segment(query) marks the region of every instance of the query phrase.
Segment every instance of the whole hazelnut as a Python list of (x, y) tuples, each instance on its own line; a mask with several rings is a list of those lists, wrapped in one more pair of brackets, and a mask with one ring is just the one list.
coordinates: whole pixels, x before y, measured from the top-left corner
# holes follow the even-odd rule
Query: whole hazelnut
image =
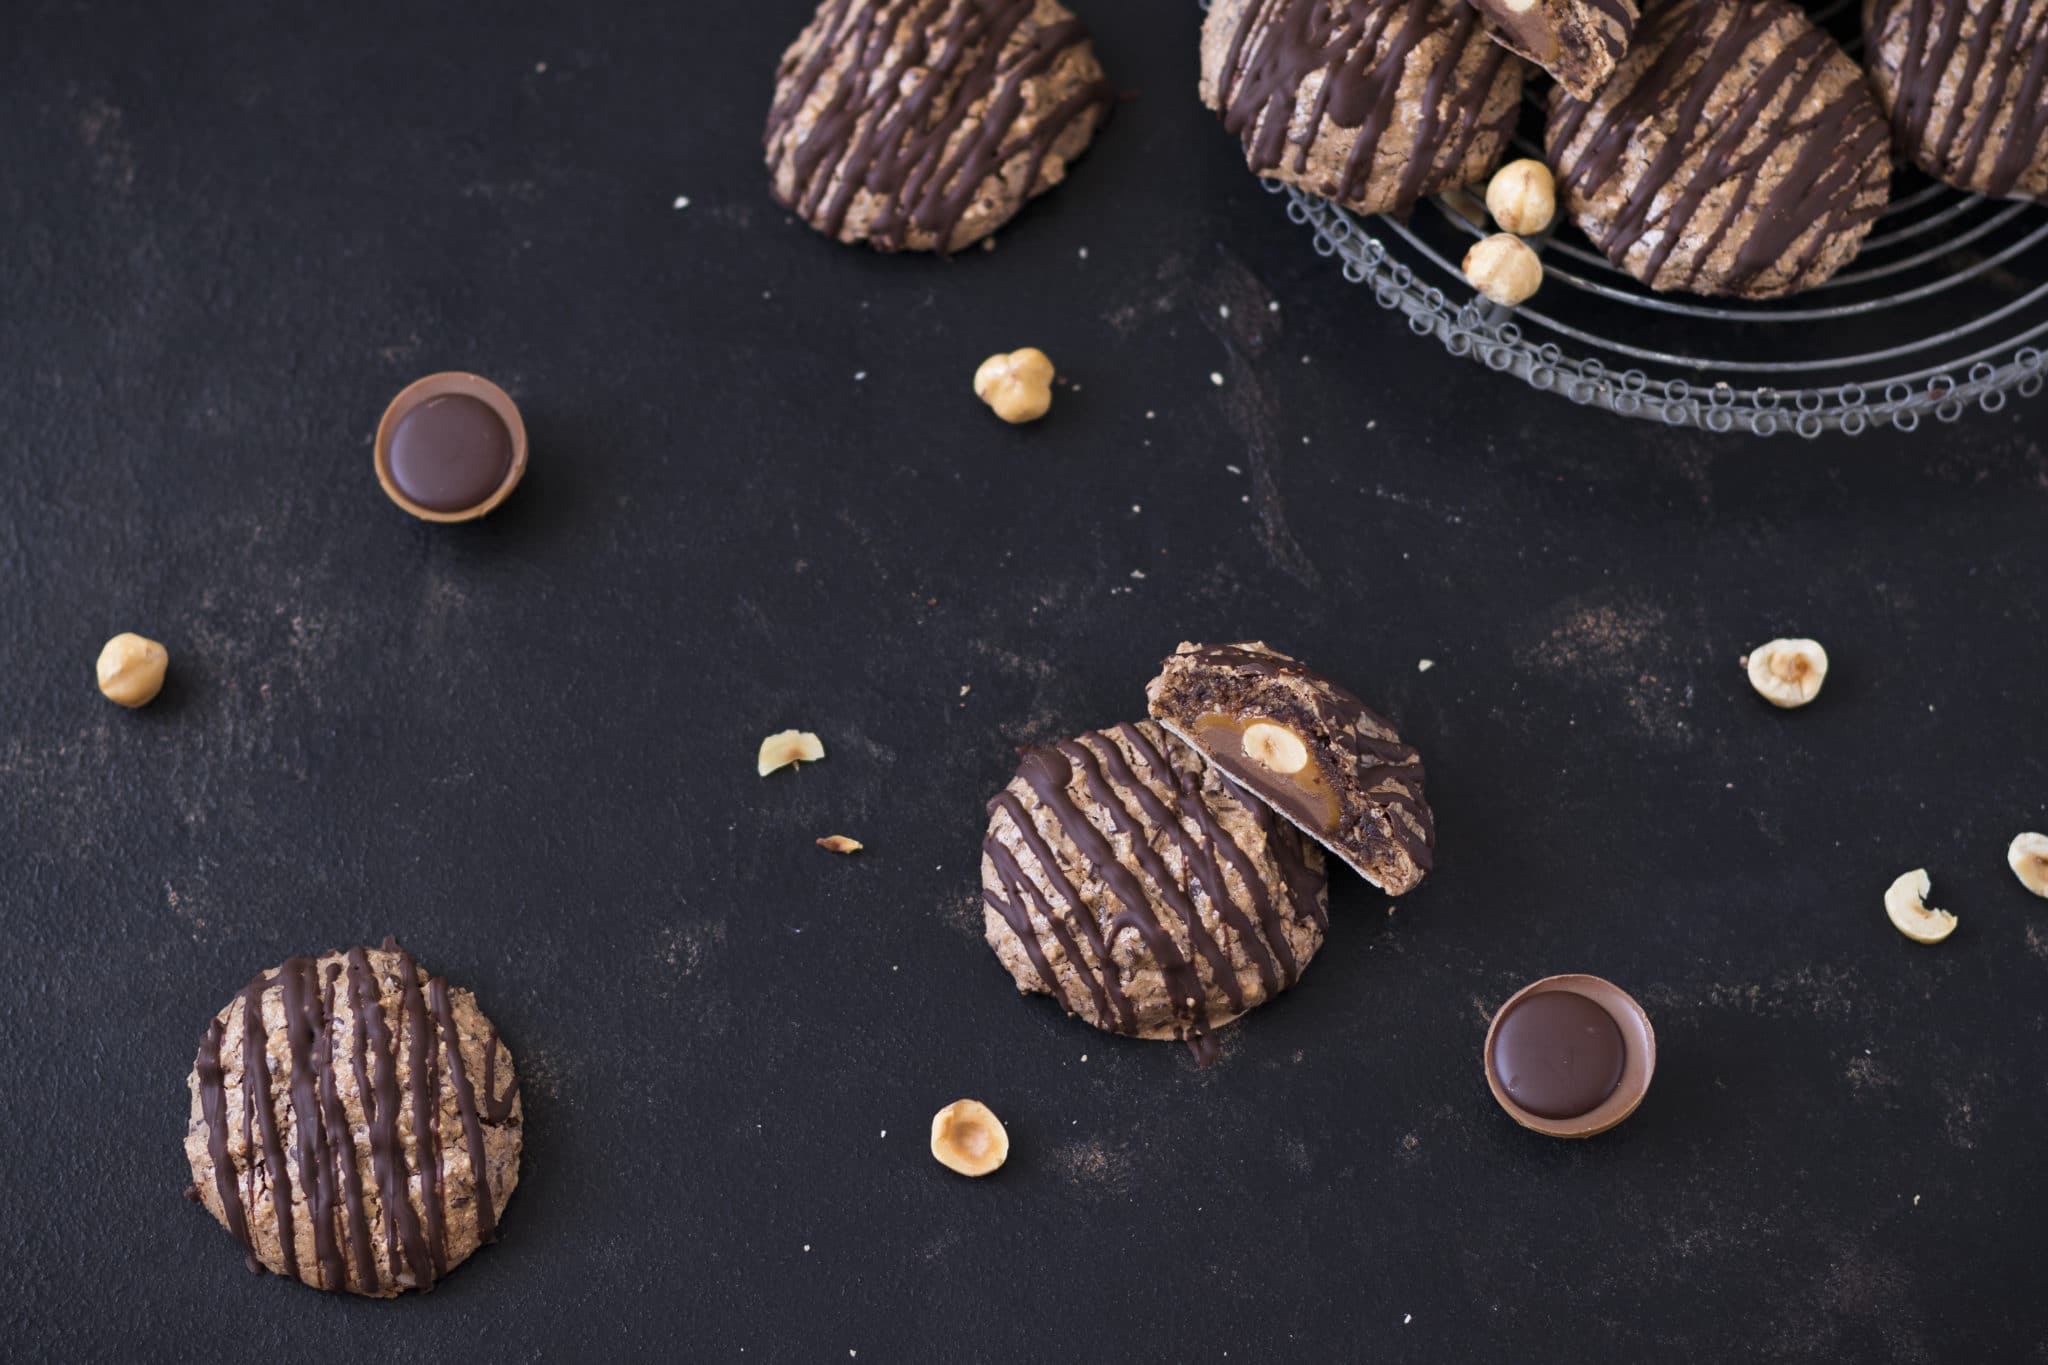
[(1051, 404), (1051, 384), (1055, 371), (1051, 360), (1040, 349), (1028, 347), (1008, 353), (991, 356), (977, 368), (973, 384), (974, 392), (1005, 421), (1014, 424), (1033, 421), (1045, 415)]
[(1493, 175), (1487, 186), (1485, 199), (1488, 211), (1502, 231), (1525, 236), (1537, 235), (1548, 227), (1555, 214), (1555, 183), (1551, 170), (1541, 161), (1525, 158), (1506, 164)]
[(96, 669), (99, 688), (106, 697), (124, 707), (136, 708), (147, 704), (159, 694), (165, 677), (168, 661), (167, 649), (160, 643), (133, 633), (122, 633), (108, 640), (98, 657)]
[(1509, 233), (1497, 233), (1480, 240), (1466, 254), (1462, 263), (1463, 274), (1474, 288), (1491, 301), (1506, 306), (1516, 306), (1536, 293), (1542, 282), (1543, 270), (1536, 253), (1519, 237)]

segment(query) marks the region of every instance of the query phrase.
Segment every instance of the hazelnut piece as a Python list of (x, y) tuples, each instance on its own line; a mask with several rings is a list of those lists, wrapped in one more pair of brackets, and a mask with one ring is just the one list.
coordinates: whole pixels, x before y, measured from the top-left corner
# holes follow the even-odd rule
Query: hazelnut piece
[(1291, 775), (1301, 772), (1309, 763), (1309, 754), (1302, 739), (1286, 727), (1270, 721), (1261, 720), (1248, 725), (1243, 732), (1242, 745), (1245, 754), (1263, 767), (1281, 775)]
[(986, 1176), (1004, 1164), (1009, 1150), (1009, 1140), (1003, 1124), (985, 1105), (973, 1099), (962, 1099), (945, 1106), (934, 1115), (931, 1127), (930, 1149), (934, 1158), (951, 1170), (972, 1177)]
[(108, 699), (131, 709), (146, 705), (160, 693), (169, 661), (167, 651), (161, 643), (133, 633), (122, 633), (108, 640), (98, 657), (96, 668), (99, 689)]
[[(1548, 227), (1555, 213), (1555, 182), (1550, 169), (1540, 160), (1524, 158), (1506, 164), (1493, 175), (1486, 188), (1485, 199), (1488, 211), (1503, 231), (1525, 236), (1538, 234)], [(1508, 0), (1509, 7), (1517, 12), (1530, 6), (1516, 6), (1513, 0)]]
[(758, 775), (765, 776), (780, 768), (804, 761), (816, 761), (825, 757), (822, 743), (815, 733), (789, 730), (771, 735), (762, 741), (757, 756)]
[(1957, 928), (1958, 918), (1949, 912), (1927, 907), (1924, 902), (1932, 887), (1929, 877), (1923, 868), (1900, 875), (1886, 891), (1884, 898), (1886, 912), (1894, 926), (1907, 937), (1917, 942), (1929, 944), (1941, 942)]
[(1009, 353), (990, 356), (977, 369), (973, 383), (974, 392), (1006, 422), (1017, 424), (1038, 420), (1049, 410), (1052, 397), (1050, 385), (1055, 373), (1052, 362), (1040, 349), (1027, 347)]
[(1813, 639), (1773, 639), (1758, 647), (1741, 660), (1753, 689), (1779, 708), (1795, 708), (1811, 703), (1820, 691), (1828, 669), (1828, 658), (1822, 646)]
[(2018, 835), (2012, 842), (2008, 850), (2008, 864), (2023, 886), (2037, 896), (2048, 898), (2048, 835), (2030, 832)]
[(845, 835), (832, 835), (815, 840), (818, 846), (829, 851), (841, 854), (850, 854), (863, 850), (864, 844)]
[(1492, 302), (1506, 306), (1518, 305), (1537, 293), (1542, 281), (1543, 269), (1535, 251), (1518, 236), (1504, 232), (1491, 235), (1474, 244), (1463, 259), (1462, 270), (1469, 283)]

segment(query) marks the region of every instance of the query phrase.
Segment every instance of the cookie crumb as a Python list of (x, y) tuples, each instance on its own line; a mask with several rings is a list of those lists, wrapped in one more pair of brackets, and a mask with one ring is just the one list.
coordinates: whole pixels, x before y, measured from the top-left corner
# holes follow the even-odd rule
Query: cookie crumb
[[(688, 196), (679, 195), (674, 199), (672, 207), (677, 210), (687, 209), (690, 205), (691, 201)], [(537, 69), (544, 70), (544, 63)]]
[(1209, 377), (1212, 384), (1218, 387), (1224, 386), (1224, 379), (1220, 372), (1212, 372)]
[(1427, 672), (1435, 666), (1435, 660), (1424, 658), (1418, 661), (1417, 667), (1419, 672)]

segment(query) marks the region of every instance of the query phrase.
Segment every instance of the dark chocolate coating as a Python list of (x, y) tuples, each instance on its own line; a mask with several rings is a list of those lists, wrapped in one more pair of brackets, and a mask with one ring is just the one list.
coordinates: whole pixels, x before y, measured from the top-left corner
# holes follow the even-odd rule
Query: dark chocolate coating
[(1622, 1077), (1626, 1055), (1621, 1032), (1606, 1008), (1571, 990), (1552, 990), (1530, 995), (1512, 1007), (1500, 1020), (1489, 1061), (1511, 1099), (1542, 1118), (1566, 1119), (1589, 1113), (1611, 1095)]
[(402, 493), (420, 506), (436, 512), (459, 512), (479, 505), (495, 494), (511, 471), (514, 456), (512, 438), (503, 420), (490, 405), (468, 394), (446, 393), (429, 397), (398, 418), (389, 436), (388, 461), (391, 479)]

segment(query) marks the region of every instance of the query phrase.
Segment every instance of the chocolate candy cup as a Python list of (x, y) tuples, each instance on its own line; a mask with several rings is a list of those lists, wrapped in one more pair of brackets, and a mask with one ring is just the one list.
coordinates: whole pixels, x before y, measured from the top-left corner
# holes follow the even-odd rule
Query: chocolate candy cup
[[(1488, 1084), (1497, 1102), (1523, 1127), (1552, 1137), (1587, 1138), (1609, 1131), (1631, 1115), (1644, 1099), (1656, 1067), (1655, 1033), (1645, 1012), (1629, 993), (1602, 978), (1578, 973), (1545, 977), (1516, 992), (1496, 1012), (1489, 1027), (1482, 1053)], [(1518, 1104), (1508, 1093), (1494, 1063), (1494, 1045), (1502, 1019), (1528, 996), (1551, 991), (1567, 991), (1587, 998), (1607, 1011), (1621, 1032), (1625, 1056), (1620, 1080), (1606, 1099), (1586, 1113), (1566, 1118), (1545, 1118)]]
[[(380, 485), (393, 502), (415, 517), (431, 522), (453, 523), (471, 520), (489, 513), (507, 498), (523, 476), (528, 460), (527, 435), (520, 412), (510, 396), (496, 384), (477, 375), (461, 372), (442, 372), (426, 376), (407, 386), (393, 399), (380, 420), (374, 447), (375, 469)], [(427, 403), (452, 396), (481, 402), (502, 422), (510, 444), (510, 460), (501, 480), (471, 505), (451, 508), (431, 507), (407, 493), (393, 472), (392, 449), (394, 436), (403, 421)]]

